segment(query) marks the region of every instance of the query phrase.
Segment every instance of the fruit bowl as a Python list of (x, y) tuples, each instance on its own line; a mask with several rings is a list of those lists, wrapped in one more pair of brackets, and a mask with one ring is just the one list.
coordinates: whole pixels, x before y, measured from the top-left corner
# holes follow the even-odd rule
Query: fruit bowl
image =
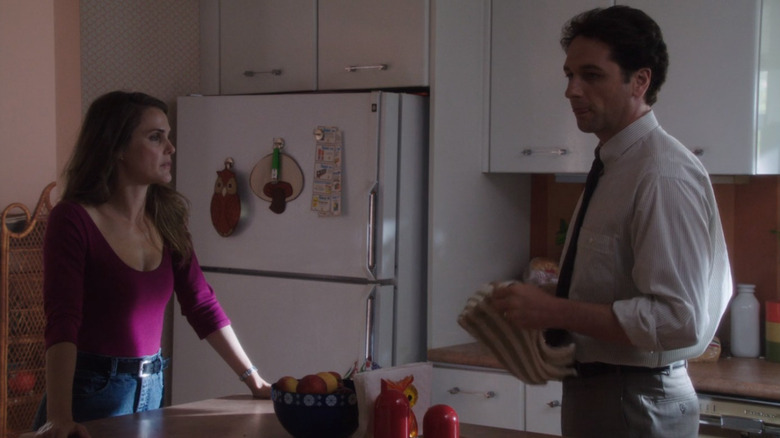
[(354, 391), (354, 383), (350, 380), (343, 380), (344, 387), (331, 394), (314, 394), (282, 391), (274, 383), (271, 388), (271, 399), (273, 403), (275, 414), (286, 431), (296, 438), (348, 438), (358, 427), (358, 415), (357, 398)]

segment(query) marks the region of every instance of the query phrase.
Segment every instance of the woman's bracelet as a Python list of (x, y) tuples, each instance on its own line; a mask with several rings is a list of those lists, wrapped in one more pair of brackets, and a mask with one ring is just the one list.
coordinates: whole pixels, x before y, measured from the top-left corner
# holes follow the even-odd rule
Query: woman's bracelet
[(240, 376), (239, 375), (239, 380), (242, 382), (246, 380), (252, 373), (258, 370), (259, 369), (255, 366), (253, 365), (248, 369)]

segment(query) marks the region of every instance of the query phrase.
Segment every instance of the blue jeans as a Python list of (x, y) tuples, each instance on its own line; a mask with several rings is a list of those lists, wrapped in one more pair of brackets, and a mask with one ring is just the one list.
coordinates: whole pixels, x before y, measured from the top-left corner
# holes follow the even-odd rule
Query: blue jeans
[[(158, 372), (144, 376), (134, 373), (117, 372), (117, 363), (130, 359), (134, 360), (140, 358), (108, 358), (104, 356), (93, 355), (79, 352), (79, 358), (90, 357), (94, 358), (109, 359), (112, 365), (104, 370), (100, 371), (92, 369), (81, 369), (77, 366), (74, 377), (73, 387), (72, 410), (74, 421), (83, 422), (103, 418), (161, 408), (164, 392), (163, 371), (168, 361), (161, 358), (159, 352), (152, 356), (146, 356), (140, 359), (153, 361), (159, 357), (163, 364)], [(36, 430), (46, 422), (46, 396), (44, 395), (33, 424), (33, 429)]]

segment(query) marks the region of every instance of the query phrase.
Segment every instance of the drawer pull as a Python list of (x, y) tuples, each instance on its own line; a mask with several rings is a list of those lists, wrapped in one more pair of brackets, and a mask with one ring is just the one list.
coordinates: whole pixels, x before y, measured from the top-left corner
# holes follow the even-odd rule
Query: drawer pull
[(345, 69), (346, 72), (356, 72), (360, 70), (378, 70), (382, 71), (387, 70), (388, 67), (387, 64), (379, 64), (375, 65), (358, 65), (346, 66)]
[(559, 407), (561, 406), (561, 402), (558, 400), (553, 400), (545, 404), (551, 408)]
[(554, 148), (550, 149), (524, 149), (520, 152), (525, 156), (530, 156), (536, 154), (545, 154), (556, 155), (561, 156), (566, 155), (570, 152), (564, 148)]
[(493, 391), (482, 392), (478, 391), (466, 391), (462, 390), (458, 387), (454, 387), (450, 389), (449, 388), (448, 392), (453, 395), (457, 394), (478, 395), (483, 397), (487, 399), (494, 398), (497, 394)]
[(279, 76), (283, 73), (281, 69), (273, 69), (269, 71), (257, 71), (247, 70), (243, 72), (244, 76), (249, 77), (253, 77), (257, 75), (265, 74), (269, 74), (275, 76)]

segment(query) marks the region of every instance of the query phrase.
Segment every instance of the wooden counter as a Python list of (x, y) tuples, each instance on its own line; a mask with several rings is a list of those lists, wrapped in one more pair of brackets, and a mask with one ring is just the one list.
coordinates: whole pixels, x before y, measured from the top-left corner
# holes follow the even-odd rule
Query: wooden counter
[[(236, 395), (226, 397), (183, 404), (141, 413), (92, 421), (84, 423), (93, 438), (163, 438), (176, 437), (201, 438), (291, 438), (275, 417), (272, 403), (268, 400), (257, 400), (248, 395)], [(548, 435), (472, 425), (461, 424), (461, 438), (552, 438)], [(33, 434), (24, 434), (23, 438), (30, 438)]]
[[(780, 402), (780, 363), (769, 362), (762, 359), (722, 358), (715, 362), (698, 362), (689, 364), (689, 373), (695, 388), (698, 392), (730, 395), (742, 397), (755, 398)], [(428, 351), (428, 360), (434, 362), (499, 369), (504, 368), (489, 350), (478, 342), (432, 349)]]

